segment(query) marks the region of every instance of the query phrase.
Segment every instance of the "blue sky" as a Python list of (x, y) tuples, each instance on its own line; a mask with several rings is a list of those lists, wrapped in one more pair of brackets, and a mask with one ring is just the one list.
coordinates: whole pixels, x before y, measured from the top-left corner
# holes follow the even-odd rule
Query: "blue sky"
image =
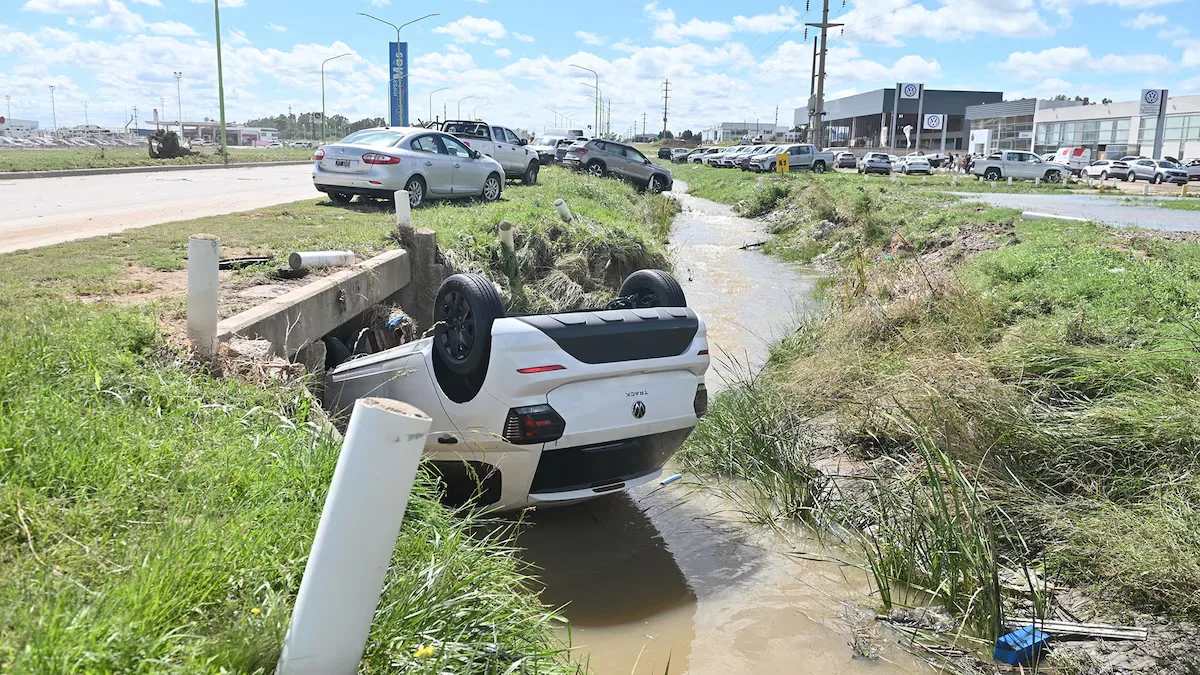
[[(757, 120), (790, 123), (793, 108), (807, 101), (812, 46), (802, 23), (821, 19), (817, 0), (806, 13), (805, 2), (687, 0), (573, 2), (533, 0), (443, 0), (435, 4), (396, 0), (220, 0), (228, 119), (232, 122), (283, 111), (320, 110), (320, 61), (347, 52), (326, 69), (326, 111), (351, 118), (386, 114), (387, 44), (394, 30), (354, 14), (360, 10), (399, 24), (435, 10), (441, 15), (403, 29), (410, 46), (412, 116), (426, 118), (432, 89), (451, 87), (433, 96), (454, 117), (460, 97), (464, 116), (474, 110), (490, 120), (537, 131), (555, 120), (551, 108), (573, 115), (577, 125), (592, 121), (591, 75), (568, 65), (576, 64), (600, 71), (604, 97), (612, 100), (612, 129), (625, 132), (646, 113), (648, 130), (661, 128), (662, 79), (671, 78), (671, 129), (699, 129), (718, 121)], [(1064, 94), (1132, 101), (1142, 87), (1165, 87), (1174, 95), (1200, 92), (1200, 0), (847, 0), (834, 0), (831, 17), (847, 25), (830, 40), (828, 92), (834, 97), (907, 81), (923, 82), (930, 88), (1002, 90), (1010, 98)], [(91, 123), (120, 127), (135, 105), (144, 120), (163, 98), (173, 120), (177, 103), (174, 71), (183, 71), (182, 103), (187, 120), (216, 114), (213, 0), (0, 0), (0, 94), (11, 95), (12, 116), (51, 124), (49, 85), (54, 85), (58, 124), (82, 124), (86, 100)]]

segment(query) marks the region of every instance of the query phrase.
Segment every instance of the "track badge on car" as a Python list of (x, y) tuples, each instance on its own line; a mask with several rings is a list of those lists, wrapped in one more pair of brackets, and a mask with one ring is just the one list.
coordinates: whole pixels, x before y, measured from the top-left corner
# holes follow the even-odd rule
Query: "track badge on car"
[(646, 407), (644, 403), (639, 400), (634, 403), (632, 407), (632, 413), (634, 417), (639, 419), (645, 416), (646, 411)]

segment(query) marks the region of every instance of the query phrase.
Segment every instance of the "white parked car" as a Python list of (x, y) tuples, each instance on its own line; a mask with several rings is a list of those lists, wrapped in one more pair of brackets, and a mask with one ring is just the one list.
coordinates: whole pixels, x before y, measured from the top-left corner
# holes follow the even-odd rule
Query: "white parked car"
[(391, 199), (398, 190), (408, 190), (411, 208), (433, 198), (481, 197), (487, 201), (499, 200), (503, 186), (503, 169), (497, 161), (469, 148), (455, 137), (439, 131), (416, 127), (383, 127), (357, 131), (337, 142), (323, 146), (315, 151), (312, 175), (315, 188), (328, 194), (333, 201), (346, 204), (356, 195)]
[(1200, 180), (1200, 158), (1196, 159), (1188, 160), (1186, 162), (1185, 168), (1188, 173), (1189, 181), (1194, 180)]
[(899, 158), (899, 161), (893, 164), (892, 169), (906, 175), (918, 173), (922, 173), (928, 175), (932, 173), (932, 167), (928, 159), (922, 154), (912, 153), (903, 157)]
[(572, 503), (622, 492), (655, 479), (708, 408), (704, 375), (710, 365), (705, 323), (687, 306), (681, 287), (668, 273), (658, 270), (640, 270), (627, 277), (617, 298), (607, 308), (546, 315), (506, 316), (498, 291), (485, 276), (454, 274), (443, 283), (435, 299), (433, 336), (378, 353), (349, 360), (328, 372), (324, 403), (335, 411), (348, 410), (358, 398), (371, 395), (409, 402), (434, 419), (425, 443), (425, 455), (444, 480), (450, 501), (497, 510)]
[(310, 148), (314, 147), (315, 143), (309, 140), (295, 140), (288, 144), (289, 147), (296, 148)]
[(1093, 162), (1086, 167), (1083, 172), (1086, 176), (1104, 181), (1111, 177), (1125, 180), (1129, 169), (1128, 162), (1104, 159)]

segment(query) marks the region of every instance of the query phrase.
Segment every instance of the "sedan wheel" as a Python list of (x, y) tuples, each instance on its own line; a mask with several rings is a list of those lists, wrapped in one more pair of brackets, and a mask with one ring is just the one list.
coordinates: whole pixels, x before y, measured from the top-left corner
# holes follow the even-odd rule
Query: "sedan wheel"
[(483, 196), (486, 201), (495, 201), (500, 198), (501, 190), (501, 180), (494, 174), (486, 179), (483, 189)]
[(425, 186), (419, 177), (412, 177), (405, 188), (408, 193), (410, 208), (417, 208), (423, 203), (424, 199)]
[(587, 173), (592, 176), (597, 177), (602, 177), (606, 174), (603, 165), (598, 162), (593, 162), (587, 165)]

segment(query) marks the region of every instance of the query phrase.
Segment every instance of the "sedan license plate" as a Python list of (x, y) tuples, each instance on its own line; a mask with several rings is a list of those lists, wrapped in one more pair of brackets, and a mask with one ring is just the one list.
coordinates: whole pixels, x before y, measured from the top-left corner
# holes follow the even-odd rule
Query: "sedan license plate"
[(350, 168), (351, 164), (350, 160), (335, 160), (335, 166), (339, 168)]

